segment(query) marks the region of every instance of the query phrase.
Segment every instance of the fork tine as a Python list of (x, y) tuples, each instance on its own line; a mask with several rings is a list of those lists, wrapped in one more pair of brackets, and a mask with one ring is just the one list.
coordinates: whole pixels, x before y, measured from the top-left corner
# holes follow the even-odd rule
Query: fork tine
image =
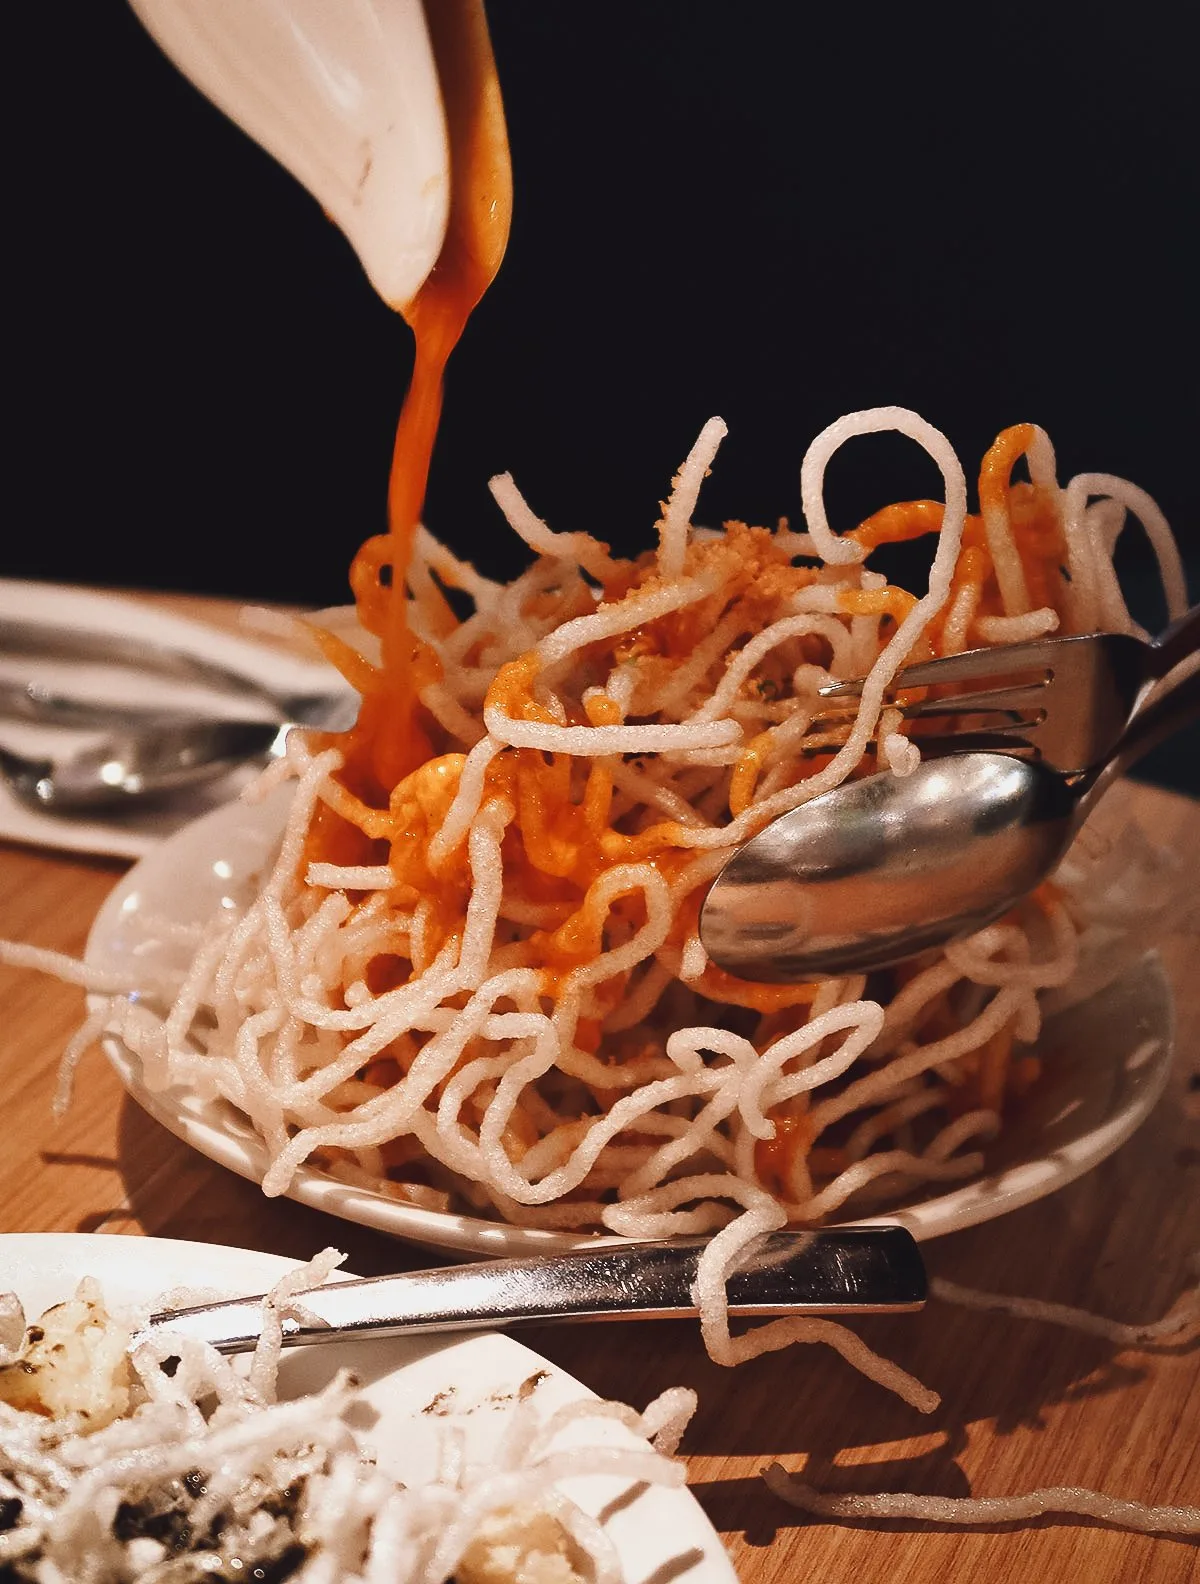
[[(958, 710), (952, 707), (955, 701), (946, 701), (945, 710), (935, 706), (928, 710), (916, 706), (902, 712), (908, 719), (920, 715), (932, 719), (951, 719), (956, 715), (972, 717), (972, 723), (967, 730), (956, 729), (945, 732), (937, 738), (921, 737), (914, 739), (920, 742), (943, 740), (959, 743), (972, 734), (1006, 731), (1026, 736), (1034, 732), (1046, 721), (1046, 710), (1025, 711), (1016, 709)], [(807, 744), (813, 739), (831, 740), (834, 733), (843, 727), (849, 728), (850, 717), (832, 718), (815, 717), (801, 740)]]
[[(1043, 641), (964, 651), (959, 654), (916, 664), (901, 671), (893, 681), (888, 691), (894, 693), (908, 688), (976, 680), (997, 679), (1025, 671), (1042, 672), (1048, 681), (1051, 670)], [(822, 698), (852, 698), (862, 693), (862, 678), (825, 685), (818, 692)]]
[[(900, 706), (892, 705), (905, 718), (951, 718), (959, 716), (998, 715), (1009, 724), (1024, 728), (1039, 725), (1046, 717), (1044, 698), (1049, 682), (1045, 679), (1037, 683), (957, 694), (941, 698), (923, 700)], [(815, 711), (809, 730), (828, 731), (843, 723), (850, 725), (854, 714), (840, 700), (834, 700), (831, 709)], [(1022, 711), (1033, 710), (1032, 717), (1023, 717)]]
[(947, 697), (925, 700), (901, 706), (901, 713), (907, 718), (922, 716), (932, 717), (1020, 710), (1026, 708), (1037, 708), (1044, 703), (1044, 695), (1050, 679), (1046, 677), (1039, 682), (1009, 687), (960, 693)]
[[(1031, 718), (1024, 718), (1015, 713), (1000, 714), (996, 719), (973, 723), (969, 732), (953, 732), (942, 734), (943, 740), (956, 745), (956, 750), (968, 736), (1010, 733), (1026, 742), (1029, 737), (1046, 718), (1042, 711)], [(918, 744), (936, 739), (916, 737)]]
[[(993, 726), (975, 729), (968, 733), (951, 733), (943, 735), (910, 739), (919, 747), (923, 757), (930, 758), (975, 751), (1041, 758), (1041, 751), (1036, 742), (1028, 739), (1022, 732), (1033, 729), (1006, 722)], [(838, 744), (810, 743), (802, 738), (799, 753), (803, 759), (836, 752)], [(875, 756), (880, 749), (877, 740), (872, 737), (865, 746), (864, 752)]]
[[(1009, 720), (1024, 710), (1034, 710), (1034, 718), (1022, 723), (1030, 725), (1039, 724), (1046, 716), (1044, 705), (1048, 680), (1036, 683), (1008, 688), (982, 690), (887, 707), (896, 708), (904, 718), (911, 719), (919, 717), (946, 718), (1000, 713)], [(832, 701), (832, 707), (814, 712), (810, 729), (830, 730), (836, 724), (852, 722), (854, 715), (840, 699)]]

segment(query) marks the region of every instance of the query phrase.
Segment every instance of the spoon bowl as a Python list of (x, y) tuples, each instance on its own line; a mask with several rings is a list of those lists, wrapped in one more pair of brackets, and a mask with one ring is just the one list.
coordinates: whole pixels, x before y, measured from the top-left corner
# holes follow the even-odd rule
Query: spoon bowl
[(0, 773), (11, 795), (38, 812), (72, 815), (124, 808), (177, 795), (216, 779), (245, 762), (281, 749), (288, 725), (272, 721), (213, 721), (183, 719), (148, 730), (117, 731), (100, 742), (58, 758), (27, 757), (0, 746)]
[(924, 761), (908, 778), (883, 773), (842, 786), (779, 818), (737, 852), (722, 871), (705, 902), (700, 927), (707, 952), (720, 967), (743, 978), (783, 982), (883, 967), (987, 926), (1031, 890), (1064, 853), (1071, 840), (1076, 798), (1067, 782), (1041, 765), (999, 754), (971, 753)]
[(886, 967), (971, 934), (1005, 914), (1053, 872), (1096, 802), (1123, 771), (1200, 714), (1200, 668), (1164, 682), (1163, 690), (1135, 714), (1114, 752), (1085, 774), (1067, 778), (1040, 763), (997, 753), (969, 752), (924, 759), (907, 777), (885, 772), (842, 785), (777, 818), (736, 852), (715, 879), (701, 910), (699, 938), (716, 966), (747, 980), (765, 982), (796, 982)]
[[(156, 716), (130, 714), (127, 721), (98, 741), (51, 758), (20, 754), (0, 744), (0, 778), (11, 795), (37, 812), (70, 815), (125, 809), (170, 798), (217, 779), (242, 764), (283, 754), (287, 736), (299, 723), (270, 719), (211, 719), (190, 715)], [(310, 717), (308, 724), (333, 732), (348, 730), (357, 715), (358, 701), (355, 695), (335, 695)]]

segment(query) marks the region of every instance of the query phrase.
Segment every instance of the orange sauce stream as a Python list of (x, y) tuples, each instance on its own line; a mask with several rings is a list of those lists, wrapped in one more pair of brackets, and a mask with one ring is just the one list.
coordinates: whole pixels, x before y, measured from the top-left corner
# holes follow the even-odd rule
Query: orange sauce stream
[(450, 159), (451, 191), (447, 230), (438, 262), (415, 298), (399, 309), (415, 334), (415, 366), (397, 426), (389, 487), (387, 564), (391, 574), (381, 630), (382, 666), (364, 698), (359, 724), (346, 748), (346, 780), (370, 800), (385, 796), (403, 776), (430, 757), (433, 747), (420, 719), (417, 695), (421, 686), (437, 674), (437, 662), (408, 628), (404, 580), (423, 506), (442, 406), (445, 368), (471, 313), (494, 278), (507, 245), (512, 201), (511, 169), (501, 94), (481, 0), (426, 0), (426, 17), (445, 107)]
[[(435, 752), (419, 703), (419, 689), (440, 675), (436, 656), (409, 630), (404, 583), (423, 506), (442, 407), (445, 368), (472, 312), (496, 274), (507, 244), (512, 208), (512, 177), (503, 105), (482, 0), (425, 0), (426, 19), (444, 103), (449, 150), (450, 198), (446, 235), (434, 269), (412, 302), (396, 306), (415, 333), (415, 366), (397, 425), (388, 494), (388, 534), (367, 540), (351, 568), (351, 582), (362, 623), (381, 640), (381, 666), (369, 667), (332, 634), (318, 634), (324, 652), (363, 695), (356, 727), (336, 739), (344, 761), (338, 778), (351, 794), (372, 807), (386, 808), (393, 788)], [(316, 811), (306, 855), (343, 863), (372, 862), (385, 855), (331, 810)], [(447, 606), (448, 627), (455, 621)]]

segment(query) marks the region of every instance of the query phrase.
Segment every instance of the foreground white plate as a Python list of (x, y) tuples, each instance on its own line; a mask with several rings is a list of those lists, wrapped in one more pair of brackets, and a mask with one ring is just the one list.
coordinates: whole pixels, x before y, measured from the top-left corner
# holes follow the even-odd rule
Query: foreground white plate
[[(498, 1441), (520, 1386), (537, 1375), (534, 1397), (547, 1414), (564, 1404), (593, 1396), (582, 1385), (529, 1349), (503, 1335), (486, 1333), (465, 1339), (416, 1338), (308, 1348), (286, 1355), (280, 1374), (280, 1397), (292, 1397), (321, 1388), (341, 1366), (353, 1370), (363, 1384), (361, 1393), (379, 1418), (361, 1433), (384, 1468), (406, 1483), (421, 1483), (438, 1427), (462, 1426), (471, 1457), (483, 1457)], [(268, 1290), (295, 1262), (262, 1253), (190, 1242), (101, 1235), (26, 1234), (0, 1236), (0, 1290), (16, 1291), (30, 1319), (71, 1294), (82, 1275), (94, 1276), (112, 1304), (149, 1301), (172, 1286), (211, 1287), (231, 1295)], [(594, 1476), (563, 1482), (565, 1492), (593, 1517), (611, 1507), (604, 1524), (620, 1555), (628, 1584), (667, 1576), (683, 1584), (736, 1584), (735, 1576), (718, 1536), (689, 1492), (647, 1486), (631, 1501), (618, 1501), (628, 1490), (628, 1480)], [(590, 1420), (585, 1432), (590, 1443), (643, 1445), (612, 1421)], [(421, 1414), (437, 1398), (436, 1418)]]
[[(870, 1219), (905, 1224), (919, 1240), (942, 1235), (1013, 1210), (1065, 1185), (1109, 1155), (1144, 1121), (1162, 1092), (1172, 1059), (1173, 1013), (1170, 989), (1155, 958), (1147, 958), (1118, 982), (1047, 1021), (1037, 1051), (1045, 1060), (1046, 1075), (988, 1154), (988, 1174), (960, 1188), (921, 1196), (902, 1209)], [(182, 947), (158, 940), (146, 951), (155, 922), (197, 923), (236, 903), (271, 857), (288, 794), (259, 806), (228, 804), (180, 831), (138, 863), (109, 896), (95, 921), (86, 951), (89, 963), (126, 972), (131, 982), (155, 974), (183, 973), (188, 955)], [(497, 1257), (569, 1248), (582, 1241), (577, 1235), (516, 1228), (473, 1217), (420, 1209), (379, 1192), (343, 1183), (307, 1164), (298, 1170), (289, 1195), (306, 1204), (408, 1240), (459, 1253)], [(213, 1160), (256, 1182), (267, 1167), (265, 1151), (243, 1116), (224, 1102), (202, 1100), (184, 1088), (151, 1094), (142, 1083), (139, 1061), (113, 1038), (104, 1048), (130, 1094), (173, 1133)]]

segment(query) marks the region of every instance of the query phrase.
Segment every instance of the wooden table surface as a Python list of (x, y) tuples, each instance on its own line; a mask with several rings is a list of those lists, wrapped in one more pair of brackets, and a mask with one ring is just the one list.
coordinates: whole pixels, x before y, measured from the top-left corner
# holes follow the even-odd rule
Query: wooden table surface
[[(1200, 1578), (1200, 1556), (1194, 1543), (1126, 1534), (1070, 1518), (942, 1533), (919, 1524), (836, 1525), (811, 1522), (770, 1495), (758, 1475), (774, 1459), (820, 1487), (1007, 1495), (1040, 1486), (1081, 1485), (1149, 1503), (1200, 1503), (1200, 1348), (1195, 1344), (1137, 1352), (1040, 1324), (931, 1304), (923, 1315), (863, 1323), (868, 1339), (943, 1394), (942, 1406), (926, 1419), (860, 1377), (825, 1349), (805, 1348), (726, 1372), (706, 1360), (694, 1326), (678, 1322), (529, 1330), (522, 1339), (601, 1394), (640, 1403), (672, 1383), (696, 1387), (701, 1407), (684, 1443), (693, 1491), (725, 1538), (743, 1584), (1002, 1580), (1007, 1584), (1086, 1580), (1091, 1584), (1178, 1584)], [(81, 1014), (81, 993), (39, 976), (0, 969), (0, 1229), (161, 1236), (251, 1247), (300, 1258), (335, 1243), (363, 1275), (428, 1264), (428, 1255), (288, 1201), (266, 1201), (255, 1187), (192, 1152), (130, 1102), (100, 1055), (84, 1062), (73, 1107), (61, 1124), (50, 1116), (57, 1058)], [(1171, 938), (1161, 949), (1179, 1004), (1178, 1061), (1168, 1093), (1140, 1132), (1095, 1172), (1036, 1205), (926, 1246), (931, 1271), (971, 1285), (1089, 1307), (1132, 1322), (1158, 1318), (1185, 1285), (1189, 1260), (1200, 1245), (1200, 957), (1195, 936)], [(0, 845), (0, 935), (80, 953), (94, 913), (125, 865)], [(1174, 794), (1133, 786), (1123, 790), (1159, 837), (1182, 853), (1200, 881), (1200, 806)]]

